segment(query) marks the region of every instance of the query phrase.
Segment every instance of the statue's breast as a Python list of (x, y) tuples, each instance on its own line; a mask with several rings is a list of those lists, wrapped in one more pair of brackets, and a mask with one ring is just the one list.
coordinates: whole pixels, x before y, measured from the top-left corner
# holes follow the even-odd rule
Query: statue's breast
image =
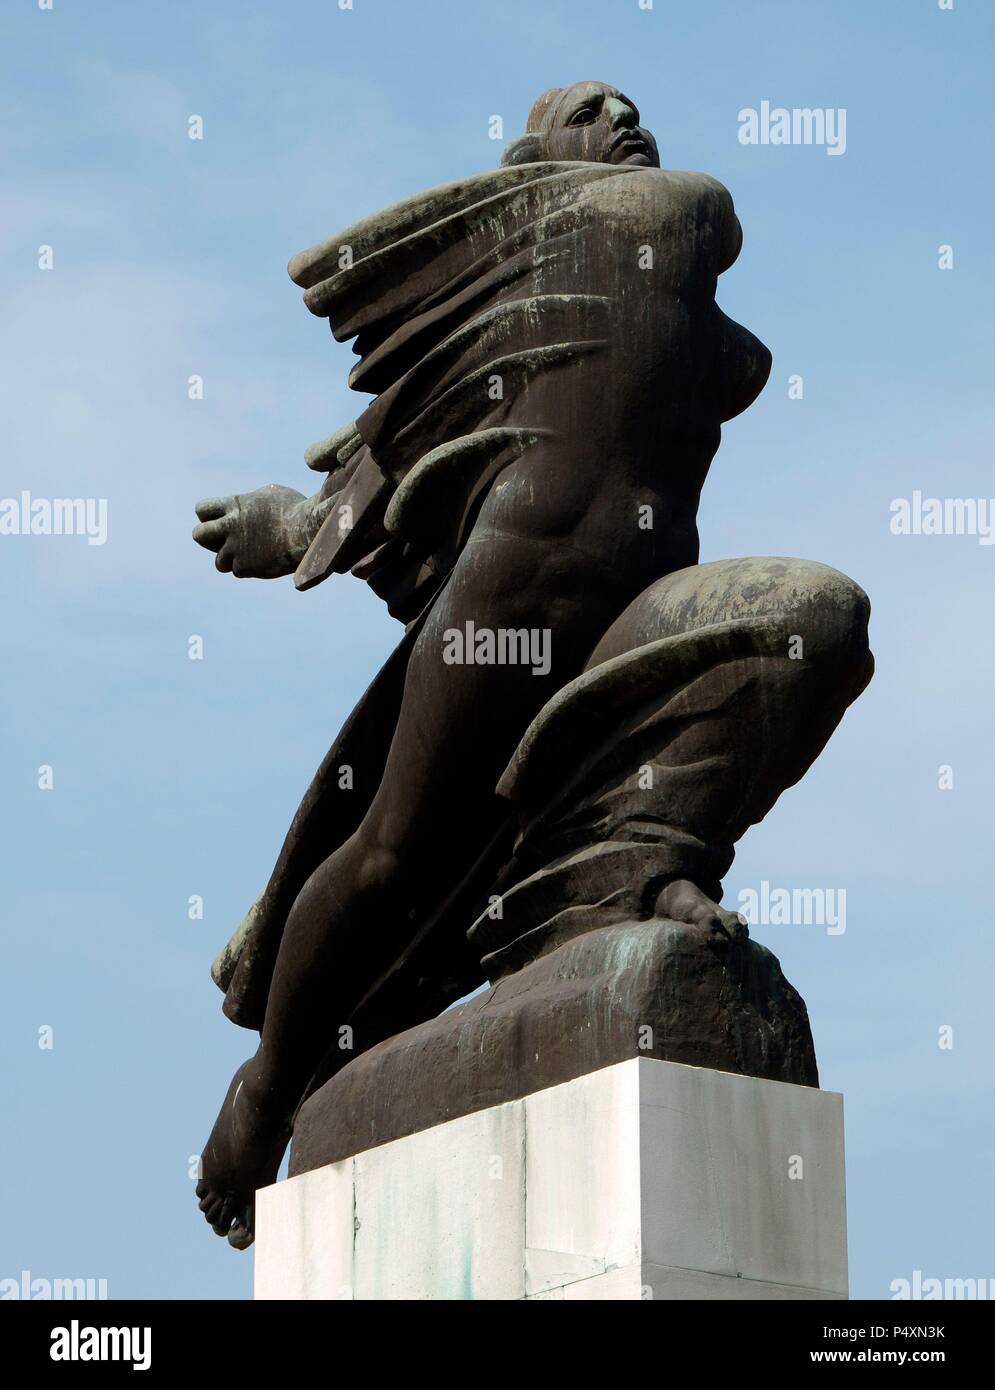
[(742, 234), (728, 190), (707, 175), (651, 169), (634, 169), (623, 176), (579, 188), (572, 213), (585, 232), (585, 272), (599, 281), (613, 283), (618, 294), (633, 290), (652, 296), (654, 292), (713, 297), (717, 277), (734, 262), (740, 250)]
[(651, 378), (656, 384), (652, 394), (661, 401), (694, 398), (697, 407), (722, 422), (745, 410), (764, 387), (771, 367), (771, 353), (752, 333), (723, 314), (714, 301), (718, 276), (735, 262), (742, 244), (742, 231), (729, 193), (720, 183), (704, 174), (639, 169), (580, 189), (573, 209), (577, 230), (577, 278), (612, 302), (615, 352), (622, 352), (639, 392)]

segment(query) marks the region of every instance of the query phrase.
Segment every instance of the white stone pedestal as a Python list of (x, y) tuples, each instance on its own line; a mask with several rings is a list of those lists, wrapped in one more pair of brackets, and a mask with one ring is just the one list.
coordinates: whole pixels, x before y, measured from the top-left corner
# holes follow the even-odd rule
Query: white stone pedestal
[(259, 1299), (676, 1299), (846, 1299), (847, 1273), (842, 1097), (834, 1093), (650, 1059), (634, 1059), (508, 1103), (470, 1114), (263, 1189), (256, 1195), (255, 1296)]

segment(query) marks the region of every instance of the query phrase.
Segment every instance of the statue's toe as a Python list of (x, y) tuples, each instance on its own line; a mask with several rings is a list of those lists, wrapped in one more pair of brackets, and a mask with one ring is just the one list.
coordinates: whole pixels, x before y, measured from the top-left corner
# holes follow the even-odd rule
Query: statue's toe
[(254, 1240), (254, 1232), (247, 1221), (238, 1220), (228, 1233), (228, 1241), (236, 1249), (243, 1250), (251, 1246)]

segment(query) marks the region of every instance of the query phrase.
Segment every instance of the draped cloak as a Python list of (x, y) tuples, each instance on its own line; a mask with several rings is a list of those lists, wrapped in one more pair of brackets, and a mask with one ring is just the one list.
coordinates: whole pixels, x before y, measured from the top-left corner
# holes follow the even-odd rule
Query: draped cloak
[[(375, 397), (354, 423), (308, 451), (308, 464), (326, 474), (327, 517), (294, 576), (301, 589), (348, 570), (365, 579), (408, 627), (400, 644), (362, 698), (320, 767), (294, 819), (267, 887), (212, 968), (229, 1019), (260, 1029), (286, 916), (309, 875), (359, 826), (379, 785), (397, 718), (410, 649), (471, 532), (481, 502), (501, 470), (552, 431), (543, 402), (573, 389), (577, 403), (598, 397), (623, 352), (632, 395), (620, 400), (617, 380), (605, 400), (617, 412), (619, 432), (634, 414), (649, 438), (654, 399), (671, 415), (675, 398), (691, 402), (710, 428), (744, 410), (762, 386), (770, 360), (765, 348), (714, 306), (715, 279), (738, 255), (742, 235), (727, 190), (707, 176), (593, 163), (535, 163), (480, 174), (407, 199), (295, 257), (288, 268), (313, 314), (328, 318), (336, 340), (355, 339), (350, 386)], [(486, 978), (464, 934), (475, 914), (474, 902), (501, 861), (501, 844), (493, 844), (467, 880), (441, 894), (438, 911), (416, 931), (411, 953), (356, 1008), (388, 1014), (393, 1032), (431, 1015)], [(647, 251), (651, 270), (655, 224), (669, 221), (666, 262), (645, 276)], [(658, 286), (666, 289), (666, 333), (661, 329)], [(355, 770), (351, 789), (338, 785), (343, 764)], [(584, 409), (578, 404), (572, 426), (581, 442)], [(664, 391), (652, 384), (664, 370), (672, 380)]]

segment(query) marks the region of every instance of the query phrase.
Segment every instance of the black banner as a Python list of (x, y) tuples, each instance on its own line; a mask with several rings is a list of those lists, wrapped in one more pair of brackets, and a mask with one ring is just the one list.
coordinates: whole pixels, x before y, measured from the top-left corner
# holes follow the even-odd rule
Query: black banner
[[(352, 1340), (357, 1334), (376, 1333), (376, 1364), (383, 1375), (383, 1327), (399, 1328), (398, 1351), (411, 1374), (418, 1374), (418, 1350), (443, 1346), (424, 1321), (433, 1317), (430, 1305), (418, 1304), (418, 1321), (404, 1330), (413, 1305), (381, 1304), (375, 1311), (347, 1304), (318, 1308), (312, 1303), (141, 1302), (118, 1301), (102, 1303), (38, 1302), (9, 1306), (0, 1319), (7, 1359), (15, 1356), (23, 1374), (61, 1365), (67, 1383), (86, 1369), (148, 1374), (223, 1373), (229, 1385), (274, 1369), (297, 1377), (314, 1371), (334, 1375), (362, 1355), (365, 1342)], [(666, 1361), (677, 1355), (703, 1369), (736, 1368), (786, 1372), (810, 1366), (838, 1372), (854, 1366), (881, 1365), (917, 1368), (976, 1365), (990, 1338), (993, 1324), (988, 1307), (974, 1302), (913, 1303), (893, 1301), (806, 1304), (801, 1303), (739, 1301), (718, 1303), (687, 1303), (633, 1310), (633, 1322), (618, 1324), (605, 1308), (597, 1339), (604, 1350), (606, 1335), (649, 1329), (666, 1336)], [(519, 1324), (527, 1331), (551, 1333), (549, 1370), (562, 1370), (576, 1350), (589, 1343), (592, 1327), (589, 1317), (574, 1336), (570, 1313), (564, 1326), (548, 1311), (540, 1324)], [(487, 1313), (468, 1310), (469, 1323), (454, 1325), (451, 1308), (438, 1335), (456, 1346), (461, 1333), (491, 1338)], [(636, 1356), (663, 1355), (662, 1345), (651, 1353), (644, 1342)], [(464, 1375), (477, 1359), (470, 1349)], [(505, 1312), (502, 1335), (509, 1332)]]

